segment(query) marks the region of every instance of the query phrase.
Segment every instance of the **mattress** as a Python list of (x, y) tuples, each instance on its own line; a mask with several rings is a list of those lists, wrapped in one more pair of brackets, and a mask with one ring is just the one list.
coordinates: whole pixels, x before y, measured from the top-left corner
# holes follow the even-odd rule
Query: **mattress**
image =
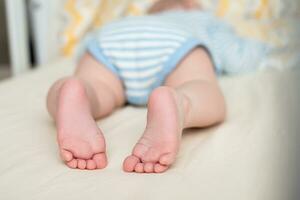
[(87, 171), (73, 170), (66, 167), (60, 159), (56, 142), (55, 127), (46, 110), (45, 101), (47, 90), (55, 80), (72, 72), (74, 68), (73, 62), (69, 60), (61, 60), (24, 75), (0, 83), (0, 199), (28, 199), (32, 200), (63, 199), (77, 200), (88, 199), (172, 199), (176, 200), (183, 199), (237, 199), (241, 200), (268, 199), (287, 199), (287, 189), (293, 189), (292, 181), (296, 178), (292, 173), (297, 168), (297, 148), (299, 137), (297, 133), (300, 129), (299, 121), (300, 117), (297, 107), (300, 101), (299, 68), (282, 71), (266, 71), (241, 76), (220, 78), (220, 83), (224, 92), (228, 108), (228, 115), (225, 123), (206, 129), (195, 129), (187, 130), (184, 134), (180, 151), (176, 163), (164, 174), (136, 174), (123, 172), (121, 167), (124, 157), (128, 155), (145, 127), (146, 109), (128, 106), (117, 111), (107, 118), (98, 122), (106, 137), (109, 162), (108, 166), (105, 170)]

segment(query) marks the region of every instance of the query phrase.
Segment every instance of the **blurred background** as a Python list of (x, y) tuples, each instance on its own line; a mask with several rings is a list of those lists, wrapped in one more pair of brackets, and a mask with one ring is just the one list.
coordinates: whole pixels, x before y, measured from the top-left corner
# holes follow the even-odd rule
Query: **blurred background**
[[(43, 67), (45, 64), (57, 61), (59, 59), (72, 58), (76, 53), (80, 42), (88, 32), (103, 25), (108, 22), (121, 17), (129, 15), (143, 15), (147, 9), (155, 0), (54, 0), (50, 1), (44, 0), (0, 0), (0, 80), (25, 73), (35, 67)], [(300, 1), (295, 0), (198, 0), (202, 5), (204, 9), (209, 10), (225, 20), (232, 24), (241, 35), (252, 37), (261, 40), (270, 44), (277, 48), (273, 55), (265, 61), (264, 66), (280, 69), (295, 67), (299, 60), (299, 52), (300, 47), (298, 38), (300, 13)]]
[(10, 76), (9, 61), (9, 52), (8, 47), (7, 32), (6, 17), (4, 1), (0, 1), (0, 28), (1, 26), (0, 33), (0, 80), (6, 78)]
[[(73, 59), (79, 48), (80, 41), (85, 37), (88, 32), (98, 28), (106, 23), (119, 18), (130, 15), (143, 15), (147, 9), (155, 0), (44, 0), (0, 0), (0, 82), (17, 76), (21, 76), (35, 69), (54, 66), (56, 62), (65, 59)], [(251, 37), (267, 43), (274, 47), (274, 50), (270, 56), (265, 59), (261, 66), (261, 70), (268, 68), (276, 70), (283, 70), (300, 67), (300, 0), (199, 0), (203, 8), (210, 11), (216, 15), (234, 26), (237, 32), (246, 37)], [(283, 176), (287, 177), (288, 169), (285, 168)], [(299, 149), (298, 141), (294, 140), (295, 147)], [(299, 182), (298, 176), (294, 176), (295, 182)], [(299, 157), (295, 149), (294, 152)], [(300, 191), (297, 187), (295, 191)], [(299, 129), (294, 131), (298, 133)], [(284, 133), (288, 131), (283, 130)]]

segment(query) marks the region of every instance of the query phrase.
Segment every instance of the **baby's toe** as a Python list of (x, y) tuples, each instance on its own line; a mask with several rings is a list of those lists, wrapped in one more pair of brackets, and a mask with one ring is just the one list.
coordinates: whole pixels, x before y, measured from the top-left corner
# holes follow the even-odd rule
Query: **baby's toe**
[(67, 162), (67, 166), (73, 169), (77, 168), (77, 160), (75, 159), (70, 160), (72, 161)]
[(107, 165), (107, 158), (105, 153), (97, 153), (99, 154), (95, 154), (93, 157), (93, 161), (95, 162), (97, 170), (98, 169), (102, 169), (106, 167)]
[(85, 160), (80, 159), (76, 160), (78, 161), (78, 168), (83, 170), (84, 169), (85, 169), (87, 164)]
[(65, 162), (68, 162), (72, 160), (73, 159), (73, 155), (70, 151), (63, 149), (61, 149), (60, 154), (62, 158)]
[(140, 162), (140, 159), (137, 157), (132, 155), (130, 156), (129, 156), (124, 160), (123, 165), (123, 170), (126, 172), (133, 172), (135, 170), (135, 166)]
[(144, 166), (144, 171), (147, 173), (153, 173), (154, 171), (154, 164), (152, 163), (146, 163)]
[(97, 165), (96, 167), (96, 164), (94, 160), (89, 160), (88, 159), (86, 168), (90, 170), (92, 170), (96, 169)]
[(135, 167), (135, 172), (139, 173), (143, 173), (144, 171), (144, 164), (142, 163), (137, 163)]
[(158, 164), (155, 164), (154, 168), (154, 172), (157, 173), (161, 173), (166, 171), (169, 167), (167, 166), (162, 165), (157, 163)]
[(162, 165), (168, 166), (172, 164), (173, 164), (174, 160), (175, 162), (176, 154), (172, 153), (168, 153), (163, 155), (162, 155), (160, 159), (159, 158), (159, 163)]
[(160, 151), (159, 151), (154, 148), (150, 148), (146, 153), (145, 156), (144, 156), (141, 158), (144, 163), (150, 162), (154, 162), (152, 163), (158, 162), (159, 159), (161, 154)]
[(143, 144), (139, 142), (139, 143), (136, 144), (133, 150), (132, 155), (133, 155), (139, 158), (143, 158), (147, 153), (149, 150), (149, 146), (143, 145)]

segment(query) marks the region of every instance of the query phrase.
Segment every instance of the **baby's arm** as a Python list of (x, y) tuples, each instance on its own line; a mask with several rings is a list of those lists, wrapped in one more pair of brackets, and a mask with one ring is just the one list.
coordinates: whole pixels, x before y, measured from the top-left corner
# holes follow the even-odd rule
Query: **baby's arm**
[(157, 13), (169, 10), (188, 10), (201, 9), (201, 5), (195, 0), (160, 0), (155, 3), (149, 8), (148, 13), (151, 14)]

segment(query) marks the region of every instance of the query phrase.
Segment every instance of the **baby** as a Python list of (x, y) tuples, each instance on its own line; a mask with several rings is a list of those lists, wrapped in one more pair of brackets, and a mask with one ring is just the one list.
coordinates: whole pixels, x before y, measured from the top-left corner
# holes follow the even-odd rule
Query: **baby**
[(129, 17), (109, 24), (91, 34), (85, 42), (85, 51), (79, 62), (74, 75), (58, 80), (51, 88), (48, 95), (47, 103), (48, 111), (55, 120), (57, 128), (57, 136), (61, 157), (69, 168), (89, 169), (89, 170), (106, 168), (107, 162), (105, 140), (101, 131), (94, 120), (107, 116), (120, 107), (128, 103), (134, 105), (147, 105), (148, 109), (147, 118), (147, 125), (143, 134), (136, 144), (131, 154), (124, 160), (123, 168), (126, 172), (149, 173), (161, 173), (166, 171), (174, 162), (179, 149), (181, 137), (184, 129), (195, 127), (207, 127), (220, 123), (225, 120), (226, 110), (225, 102), (217, 80), (217, 75), (227, 73), (236, 73), (240, 71), (249, 71), (251, 67), (247, 65), (255, 66), (264, 53), (265, 48), (257, 42), (238, 37), (229, 26), (219, 20), (209, 13), (201, 10), (201, 6), (192, 0), (163, 0), (156, 3), (149, 9), (149, 15), (137, 17)]

